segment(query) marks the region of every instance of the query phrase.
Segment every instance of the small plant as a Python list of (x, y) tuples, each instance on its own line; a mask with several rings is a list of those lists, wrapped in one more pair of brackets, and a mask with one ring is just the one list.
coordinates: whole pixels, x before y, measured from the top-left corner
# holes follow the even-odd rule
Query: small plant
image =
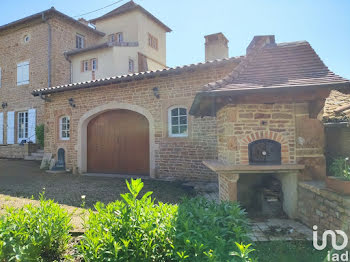
[(235, 243), (238, 248), (239, 251), (238, 252), (236, 251), (231, 252), (230, 255), (233, 256), (240, 258), (240, 261), (243, 262), (251, 262), (254, 260), (248, 256), (250, 255), (249, 254), (255, 251), (255, 249), (250, 248), (251, 244), (245, 245), (241, 243), (242, 244), (240, 244), (236, 242), (237, 243)]
[(350, 180), (350, 167), (349, 158), (347, 157), (345, 158), (338, 158), (334, 159), (330, 167), (330, 171), (333, 176), (345, 178), (346, 180)]
[(99, 262), (110, 261), (133, 261), (137, 262), (148, 261), (170, 261), (173, 254), (173, 218), (177, 211), (177, 206), (161, 203), (155, 204), (151, 197), (152, 192), (145, 193), (142, 197), (138, 197), (143, 185), (140, 179), (132, 180), (126, 183), (130, 193), (121, 194), (122, 201), (117, 201), (106, 206), (100, 202), (95, 205), (96, 212), (90, 211), (89, 217), (85, 225), (87, 229), (78, 247), (80, 253), (86, 262), (93, 261)]
[(59, 260), (66, 249), (71, 237), (69, 233), (71, 228), (70, 221), (70, 217), (67, 212), (51, 200), (45, 200), (43, 194), (40, 195), (40, 205), (36, 207), (32, 205), (27, 205), (22, 208), (16, 209), (7, 207), (6, 214), (0, 217), (0, 261), (52, 261)]
[(44, 124), (41, 124), (37, 126), (36, 127), (35, 131), (37, 140), (39, 144), (43, 149), (44, 145)]

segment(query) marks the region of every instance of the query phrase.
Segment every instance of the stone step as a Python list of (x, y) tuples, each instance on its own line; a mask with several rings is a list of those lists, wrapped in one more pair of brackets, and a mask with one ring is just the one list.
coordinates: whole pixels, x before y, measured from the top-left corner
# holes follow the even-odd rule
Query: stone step
[(38, 152), (34, 152), (36, 153), (31, 153), (31, 156), (38, 157), (39, 157), (43, 158), (44, 154), (45, 153)]
[(39, 149), (35, 152), (37, 153), (41, 153), (44, 154), (44, 150), (43, 149)]
[(24, 160), (31, 161), (42, 161), (42, 156), (36, 156), (30, 155), (32, 156), (26, 156), (25, 155)]

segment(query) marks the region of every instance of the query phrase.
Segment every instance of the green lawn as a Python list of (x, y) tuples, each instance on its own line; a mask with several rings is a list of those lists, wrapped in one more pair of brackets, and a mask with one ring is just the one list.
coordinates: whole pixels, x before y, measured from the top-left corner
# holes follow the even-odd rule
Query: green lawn
[(255, 243), (254, 247), (256, 250), (254, 253), (254, 257), (258, 258), (258, 262), (322, 262), (326, 258), (328, 250), (320, 251), (315, 250), (311, 242), (307, 241), (290, 241), (286, 242), (278, 241), (272, 242), (263, 242)]

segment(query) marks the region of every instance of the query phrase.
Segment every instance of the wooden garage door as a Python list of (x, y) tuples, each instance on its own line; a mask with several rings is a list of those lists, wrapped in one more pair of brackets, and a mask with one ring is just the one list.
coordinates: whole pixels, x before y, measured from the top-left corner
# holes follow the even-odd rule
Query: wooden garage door
[(148, 120), (142, 115), (132, 111), (126, 110), (116, 110), (104, 113), (91, 120), (88, 125), (87, 134), (87, 150), (88, 172), (93, 173), (109, 173), (126, 174), (149, 175), (149, 127)]

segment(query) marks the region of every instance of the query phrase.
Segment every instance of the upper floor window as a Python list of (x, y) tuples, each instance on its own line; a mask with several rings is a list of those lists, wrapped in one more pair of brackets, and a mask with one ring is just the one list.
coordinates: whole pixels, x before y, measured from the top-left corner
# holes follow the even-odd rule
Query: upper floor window
[(22, 85), (29, 84), (29, 61), (25, 61), (27, 62), (24, 62), (17, 64), (17, 85)]
[(168, 123), (169, 137), (187, 137), (188, 135), (188, 121), (187, 110), (185, 107), (181, 107), (175, 106), (176, 107), (171, 107), (168, 112)]
[(122, 32), (118, 32), (116, 35), (116, 38), (117, 42), (121, 43), (122, 41), (123, 43), (123, 33)]
[(108, 36), (108, 41), (110, 42), (114, 42), (115, 40), (115, 34), (112, 34)]
[(91, 59), (91, 63), (92, 71), (96, 71), (97, 69), (97, 60), (98, 59), (95, 58)]
[(157, 50), (158, 50), (158, 39), (149, 33), (148, 34), (148, 45), (153, 48)]
[(85, 47), (85, 37), (79, 34), (76, 34), (76, 48), (81, 49)]
[(83, 62), (82, 60), (82, 72), (90, 71), (89, 70), (89, 61), (88, 60), (84, 60)]
[(64, 116), (59, 119), (60, 134), (60, 139), (63, 140), (69, 140), (70, 138), (70, 118), (68, 116)]
[(129, 59), (129, 70), (128, 68), (129, 72), (134, 73), (135, 71), (134, 64), (134, 60), (133, 59)]

